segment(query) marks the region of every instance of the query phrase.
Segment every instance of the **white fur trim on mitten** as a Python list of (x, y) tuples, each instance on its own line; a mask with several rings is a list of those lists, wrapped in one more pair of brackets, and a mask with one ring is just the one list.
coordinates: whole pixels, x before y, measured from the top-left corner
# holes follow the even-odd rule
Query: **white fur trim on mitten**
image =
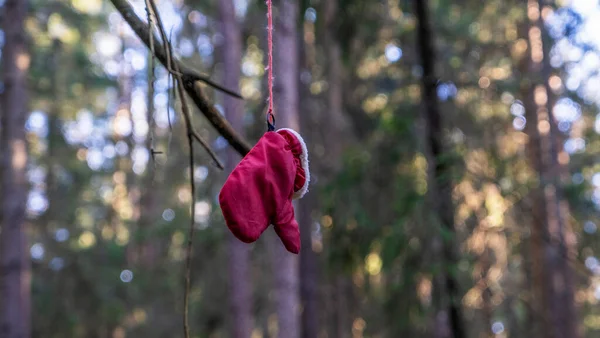
[(295, 136), (299, 141), (301, 145), (302, 149), (302, 153), (300, 157), (301, 161), (301, 165), (305, 172), (305, 182), (302, 188), (294, 193), (292, 199), (300, 199), (308, 192), (308, 188), (310, 180), (310, 174), (309, 165), (308, 152), (306, 144), (303, 139), (298, 132), (288, 128), (283, 128), (278, 130), (279, 131), (285, 130), (289, 132)]

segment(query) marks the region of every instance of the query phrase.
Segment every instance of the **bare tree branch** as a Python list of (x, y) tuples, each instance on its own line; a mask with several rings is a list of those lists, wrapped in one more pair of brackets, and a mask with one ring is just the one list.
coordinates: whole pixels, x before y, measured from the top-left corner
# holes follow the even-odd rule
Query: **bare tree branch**
[[(228, 122), (208, 99), (204, 93), (200, 81), (205, 83), (234, 96), (239, 97), (239, 95), (218, 85), (210, 80), (205, 76), (187, 67), (177, 60), (173, 59), (172, 62), (177, 66), (171, 67), (179, 70), (185, 91), (192, 99), (195, 104), (218, 132), (239, 153), (244, 156), (249, 152), (251, 148), (250, 144), (235, 131)], [(115, 7), (139, 38), (150, 48), (152, 44), (148, 35), (153, 33), (149, 30), (149, 26), (139, 18), (127, 0), (110, 0)], [(154, 52), (156, 57), (168, 70), (172, 70), (168, 65), (167, 56), (157, 37), (154, 37)]]
[[(189, 315), (189, 299), (191, 284), (191, 266), (193, 247), (193, 238), (194, 234), (196, 202), (195, 198), (196, 192), (194, 172), (195, 163), (194, 156), (194, 140), (198, 141), (207, 151), (220, 169), (224, 168), (216, 155), (212, 150), (209, 145), (195, 130), (192, 121), (191, 113), (185, 97), (185, 90), (179, 63), (175, 62), (172, 57), (172, 45), (168, 39), (159, 13), (154, 0), (146, 0), (146, 7), (149, 25), (147, 32), (148, 32), (149, 47), (152, 54), (156, 55), (157, 51), (154, 46), (155, 38), (152, 29), (152, 18), (153, 14), (163, 42), (163, 52), (165, 56), (162, 61), (171, 76), (175, 76), (177, 86), (172, 89), (179, 94), (181, 104), (182, 114), (184, 118), (188, 140), (191, 200), (191, 210), (188, 239), (186, 254), (185, 279), (184, 288), (184, 302), (183, 329), (185, 338), (190, 338)], [(138, 34), (141, 39), (145, 35)], [(122, 17), (127, 18), (125, 14)]]

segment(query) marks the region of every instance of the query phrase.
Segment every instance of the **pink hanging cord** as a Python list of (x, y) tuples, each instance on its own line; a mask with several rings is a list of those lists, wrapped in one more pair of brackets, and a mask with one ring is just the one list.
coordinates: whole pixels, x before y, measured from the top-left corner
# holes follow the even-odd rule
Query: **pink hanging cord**
[(273, 35), (272, 37), (273, 28), (272, 0), (266, 0), (267, 8), (267, 12), (268, 24), (267, 28), (268, 36), (268, 63), (267, 67), (268, 75), (268, 86), (269, 94), (267, 116), (267, 122), (269, 130), (273, 130), (275, 122), (273, 96), (273, 52), (272, 48), (273, 44)]

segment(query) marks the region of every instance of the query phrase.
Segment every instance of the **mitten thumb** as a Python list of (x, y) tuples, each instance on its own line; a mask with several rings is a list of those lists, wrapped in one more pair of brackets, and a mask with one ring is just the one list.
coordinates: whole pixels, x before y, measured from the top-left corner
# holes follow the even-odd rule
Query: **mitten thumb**
[(281, 240), (286, 249), (291, 253), (298, 254), (300, 250), (300, 235), (299, 226), (294, 215), (294, 209), (291, 201), (287, 201), (284, 207), (280, 212), (274, 225), (275, 231)]

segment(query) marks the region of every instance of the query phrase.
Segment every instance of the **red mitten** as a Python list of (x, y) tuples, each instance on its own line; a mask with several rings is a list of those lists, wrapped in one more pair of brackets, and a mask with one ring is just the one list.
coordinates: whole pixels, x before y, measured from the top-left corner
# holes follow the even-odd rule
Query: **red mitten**
[(243, 242), (251, 243), (257, 240), (270, 224), (274, 225), (277, 234), (288, 251), (297, 254), (300, 249), (300, 236), (298, 223), (295, 219), (292, 200), (300, 198), (307, 192), (310, 178), (307, 147), (299, 134), (291, 129), (281, 129), (276, 132), (267, 132), (242, 160), (229, 176), (219, 195), (219, 201), (227, 226), (234, 235)]

